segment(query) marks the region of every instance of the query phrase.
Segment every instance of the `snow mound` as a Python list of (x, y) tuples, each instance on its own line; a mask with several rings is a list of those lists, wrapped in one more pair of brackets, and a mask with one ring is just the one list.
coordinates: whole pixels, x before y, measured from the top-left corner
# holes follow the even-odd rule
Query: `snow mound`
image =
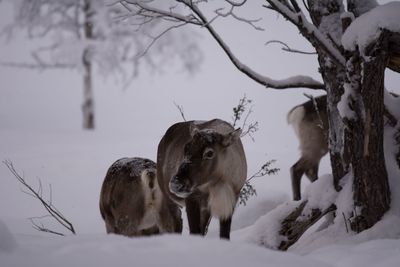
[(342, 43), (345, 49), (352, 51), (358, 46), (362, 55), (367, 46), (378, 37), (382, 29), (386, 29), (393, 32), (400, 32), (400, 2), (390, 2), (390, 3), (383, 5), (377, 7), (366, 13), (362, 15), (352, 22), (342, 37)]

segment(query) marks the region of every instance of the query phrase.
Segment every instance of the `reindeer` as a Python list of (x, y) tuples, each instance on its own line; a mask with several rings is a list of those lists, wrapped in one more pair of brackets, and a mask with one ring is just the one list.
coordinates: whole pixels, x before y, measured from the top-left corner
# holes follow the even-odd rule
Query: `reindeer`
[(163, 195), (158, 185), (156, 174), (156, 164), (152, 161), (148, 159), (138, 158), (122, 158), (113, 163), (108, 170), (101, 189), (100, 200), (100, 209), (101, 215), (106, 225), (106, 229), (107, 233), (113, 233), (128, 236), (135, 236), (150, 235), (168, 232), (175, 232), (180, 233), (182, 229), (181, 211), (177, 205)]
[(228, 123), (218, 119), (204, 122), (192, 121), (176, 123), (167, 130), (158, 147), (157, 158), (157, 176), (162, 192), (181, 206), (186, 206), (187, 217), (191, 234), (205, 235), (211, 216), (218, 218), (220, 223), (220, 238), (230, 239), (231, 220), (240, 191), (245, 182), (247, 171), (247, 165), (244, 150), (240, 139), (241, 129), (236, 130)]
[(287, 116), (288, 123), (292, 125), (299, 140), (300, 146), (301, 158), (290, 168), (293, 197), (294, 200), (301, 200), (301, 179), (304, 173), (312, 183), (313, 182), (318, 179), (318, 171), (320, 160), (328, 151), (328, 132), (329, 128), (327, 114), (327, 100), (326, 95), (322, 95), (297, 106), (290, 110)]

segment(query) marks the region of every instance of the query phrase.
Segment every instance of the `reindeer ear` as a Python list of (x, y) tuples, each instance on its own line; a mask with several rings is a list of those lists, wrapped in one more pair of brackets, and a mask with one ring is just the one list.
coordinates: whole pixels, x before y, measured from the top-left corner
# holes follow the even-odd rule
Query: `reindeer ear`
[(226, 147), (230, 146), (232, 144), (236, 141), (239, 140), (241, 135), (242, 131), (239, 127), (238, 129), (234, 130), (231, 132), (225, 135), (223, 135), (222, 141), (222, 145)]
[(199, 128), (195, 125), (193, 124), (191, 124), (189, 129), (191, 137), (193, 138), (196, 134), (200, 132)]

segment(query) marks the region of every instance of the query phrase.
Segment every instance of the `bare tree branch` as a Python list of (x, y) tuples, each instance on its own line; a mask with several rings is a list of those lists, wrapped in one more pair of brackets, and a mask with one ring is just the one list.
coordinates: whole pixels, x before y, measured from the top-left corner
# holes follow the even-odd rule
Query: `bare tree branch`
[(302, 0), (304, 6), (307, 11), (310, 12), (310, 9), (308, 5), (305, 0)]
[(287, 52), (303, 54), (310, 55), (315, 55), (318, 53), (314, 52), (308, 52), (295, 49), (290, 48), (287, 44), (281, 41), (277, 40), (271, 40), (265, 43), (265, 45), (268, 45), (273, 43), (277, 43), (283, 45), (282, 50)]
[[(154, 8), (141, 1), (123, 1), (121, 2), (140, 8), (132, 13), (132, 16), (147, 16), (156, 18), (160, 18), (160, 16), (175, 19), (179, 21), (197, 25), (205, 28), (216, 41), (237, 69), (258, 83), (268, 88), (280, 89), (297, 88), (302, 87), (312, 89), (324, 89), (324, 84), (315, 80), (308, 76), (299, 75), (280, 80), (275, 80), (258, 73), (243, 63), (239, 60), (224, 41), (215, 30), (211, 24), (211, 22), (214, 18), (210, 21), (206, 17), (197, 6), (196, 3), (191, 1), (177, 0), (177, 2), (181, 3), (190, 9), (194, 13), (185, 16), (171, 11), (167, 11)], [(235, 5), (234, 3), (239, 3), (230, 1), (229, 3)], [(252, 21), (247, 20), (247, 23), (252, 23)], [(240, 2), (240, 4), (244, 4), (244, 2)]]
[(231, 5), (236, 7), (243, 6), (247, 1), (248, 0), (244, 0), (241, 2), (235, 2), (231, 0), (224, 0), (227, 2)]
[[(245, 23), (248, 24), (255, 29), (260, 31), (264, 31), (264, 29), (263, 28), (256, 25), (254, 24), (262, 19), (246, 19), (241, 17), (237, 15), (233, 12), (236, 6), (232, 5), (230, 9), (230, 10), (225, 13), (223, 13), (221, 8), (216, 10), (215, 11), (216, 14), (221, 17), (227, 17), (231, 16), (237, 20)], [(211, 20), (210, 19), (210, 23), (215, 19)]]
[(76, 65), (70, 64), (59, 63), (43, 64), (32, 63), (28, 63), (20, 62), (22, 63), (16, 62), (0, 62), (0, 65), (7, 67), (18, 68), (29, 69), (33, 69), (37, 70), (42, 71), (50, 69), (71, 69), (76, 68)]
[(175, 106), (179, 111), (181, 116), (184, 121), (187, 121), (185, 117), (184, 110), (183, 111), (183, 106), (178, 105), (176, 102), (173, 102)]
[[(329, 56), (338, 66), (345, 67), (346, 60), (342, 53), (331, 44), (330, 40), (319, 31), (316, 26), (309, 22), (303, 12), (300, 10), (294, 13), (290, 7), (277, 0), (267, 0), (273, 10), (277, 11), (279, 13), (296, 26), (297, 26), (303, 36), (312, 44), (316, 47), (323, 49)], [(295, 2), (294, 0), (290, 2)]]
[(29, 218), (29, 219), (31, 223), (33, 228), (38, 231), (54, 234), (62, 236), (66, 236), (62, 233), (51, 230), (47, 228), (41, 223), (40, 224), (35, 221), (34, 218)]
[(313, 89), (324, 89), (324, 84), (321, 83), (314, 80), (310, 77), (304, 76), (297, 76), (282, 80), (273, 80), (258, 73), (251, 69), (246, 65), (241, 62), (234, 54), (229, 47), (209, 23), (207, 19), (199, 9), (196, 5), (190, 5), (186, 3), (186, 4), (200, 19), (205, 27), (217, 42), (227, 55), (236, 68), (255, 81), (267, 87), (270, 87), (276, 89), (282, 89), (303, 87)]
[[(21, 184), (28, 190), (26, 193), (39, 200), (40, 202), (49, 214), (48, 216), (50, 216), (56, 220), (60, 224), (65, 228), (69, 230), (71, 233), (76, 234), (73, 226), (57, 208), (52, 204), (51, 197), (49, 202), (43, 199), (42, 192), (42, 188), (40, 179), (39, 181), (39, 186), (38, 190), (34, 190), (31, 185), (29, 185), (26, 181), (15, 169), (12, 162), (9, 160), (2, 161), (10, 171)], [(29, 219), (32, 223), (35, 229), (45, 232), (61, 235), (64, 235), (57, 232), (55, 232), (46, 228), (42, 225), (37, 224), (34, 220), (34, 218)], [(51, 186), (50, 189), (51, 191)]]
[(194, 17), (192, 15), (184, 16), (180, 14), (169, 11), (165, 11), (161, 9), (155, 8), (148, 5), (143, 1), (136, 1), (122, 0), (124, 1), (119, 1), (125, 8), (127, 3), (138, 8), (138, 10), (132, 15), (140, 15), (145, 16), (154, 17), (154, 15), (175, 19), (178, 21), (180, 21), (201, 26), (202, 25), (200, 21), (199, 21)]
[(176, 25), (173, 25), (169, 27), (156, 36), (154, 37), (149, 36), (152, 39), (150, 43), (146, 46), (144, 50), (137, 55), (136, 54), (136, 59), (138, 59), (144, 56), (156, 42), (159, 39), (164, 35), (168, 33), (170, 31), (174, 29), (179, 28), (187, 24), (186, 22)]

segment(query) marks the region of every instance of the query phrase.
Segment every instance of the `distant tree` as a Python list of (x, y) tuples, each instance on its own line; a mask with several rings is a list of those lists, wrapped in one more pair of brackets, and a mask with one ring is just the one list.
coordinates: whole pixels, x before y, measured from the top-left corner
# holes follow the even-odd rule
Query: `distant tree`
[[(400, 73), (400, 28), (395, 26), (399, 24), (399, 4), (393, 3), (385, 8), (380, 8), (375, 0), (305, 0), (300, 4), (295, 0), (277, 0), (255, 1), (240, 0), (206, 1), (182, 0), (170, 1), (170, 7), (161, 10), (152, 5), (158, 1), (137, 1), (119, 1), (121, 5), (128, 5), (133, 16), (140, 18), (152, 18), (152, 21), (167, 20), (186, 25), (196, 25), (206, 30), (223, 50), (237, 69), (264, 87), (276, 89), (298, 88), (321, 89), (326, 91), (328, 104), (330, 156), (333, 174), (333, 185), (336, 190), (340, 192), (342, 178), (350, 176), (353, 183), (353, 202), (348, 204), (345, 216), (350, 219), (351, 230), (360, 232), (371, 227), (378, 222), (390, 207), (391, 197), (383, 145), (385, 112), (384, 103), (384, 83), (385, 69), (388, 67)], [(317, 56), (322, 83), (307, 76), (296, 76), (281, 80), (276, 80), (255, 71), (240, 60), (214, 27), (214, 23), (217, 19), (230, 17), (257, 28), (255, 21), (238, 15), (237, 11), (244, 6), (257, 4), (267, 12), (278, 13), (298, 29), (300, 33), (313, 47)], [(333, 203), (323, 208), (314, 206), (303, 199), (295, 210), (282, 219), (282, 228), (277, 235), (283, 236), (281, 245), (276, 248), (286, 249), (292, 244), (314, 223), (324, 215), (337, 209)], [(284, 44), (287, 51), (298, 52)], [(241, 34), (237, 38), (244, 38)], [(186, 8), (177, 10), (182, 6)]]
[[(189, 39), (187, 36), (188, 32), (170, 32), (175, 26), (168, 22), (162, 23), (154, 21), (148, 24), (146, 17), (141, 21), (133, 20), (123, 6), (112, 4), (114, 1), (96, 0), (13, 0), (15, 14), (13, 22), (4, 29), (11, 37), (21, 30), (27, 33), (29, 38), (41, 41), (39, 47), (32, 51), (32, 59), (27, 62), (3, 62), (3, 65), (31, 68), (40, 70), (57, 69), (77, 69), (83, 76), (83, 102), (82, 106), (83, 118), (83, 128), (88, 129), (95, 129), (95, 117), (93, 87), (93, 73), (95, 68), (103, 76), (114, 76), (127, 85), (138, 73), (140, 63), (144, 63), (154, 70), (160, 70), (166, 63), (178, 58), (183, 65), (184, 69), (190, 72), (194, 72), (201, 61), (201, 54), (193, 34)], [(158, 6), (162, 7), (162, 2)]]

